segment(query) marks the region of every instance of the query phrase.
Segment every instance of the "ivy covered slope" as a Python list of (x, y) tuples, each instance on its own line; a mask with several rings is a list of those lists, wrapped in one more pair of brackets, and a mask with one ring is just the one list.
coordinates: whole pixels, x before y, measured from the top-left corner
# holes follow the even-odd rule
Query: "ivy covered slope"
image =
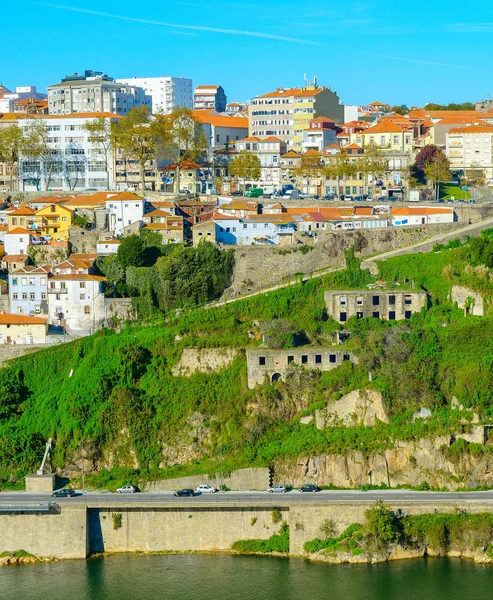
[[(435, 249), (432, 253), (392, 259), (381, 264), (381, 277), (391, 284), (410, 285), (412, 280), (429, 293), (429, 308), (405, 322), (385, 322), (374, 319), (350, 320), (346, 325), (353, 336), (344, 344), (360, 358), (357, 367), (349, 362), (327, 373), (294, 370), (288, 380), (247, 389), (246, 357), (240, 352), (224, 369), (182, 377), (171, 373), (186, 348), (243, 348), (259, 346), (262, 331), (294, 332), (281, 339), (288, 347), (290, 343), (321, 345), (331, 344), (339, 325), (327, 317), (323, 295), (326, 289), (362, 288), (374, 280), (349, 253), (346, 271), (220, 307), (206, 309), (196, 308), (177, 317), (168, 316), (141, 326), (128, 326), (118, 333), (108, 329), (69, 344), (25, 356), (0, 371), (0, 484), (4, 487), (12, 474), (19, 475), (38, 467), (46, 438), (55, 439), (53, 465), (61, 472), (76, 473), (81, 443), (92, 464), (95, 485), (107, 485), (125, 476), (126, 481), (216, 471), (221, 445), (225, 471), (238, 467), (271, 465), (284, 458), (361, 450), (369, 452), (393, 447), (395, 439), (417, 439), (454, 431), (460, 421), (471, 417), (473, 409), (485, 423), (493, 419), (493, 325), (490, 305), (492, 294), (493, 241), (488, 234), (461, 246)], [(299, 418), (352, 390), (370, 386), (382, 392), (389, 416), (389, 424), (317, 429), (313, 423), (301, 426)], [(448, 300), (449, 290), (457, 282), (483, 294), (487, 308), (485, 317), (466, 316)], [(433, 417), (413, 423), (411, 415), (419, 406), (432, 408)], [(461, 413), (449, 409), (453, 395), (467, 409)], [(490, 445), (476, 449), (472, 443), (466, 450), (488, 452)]]

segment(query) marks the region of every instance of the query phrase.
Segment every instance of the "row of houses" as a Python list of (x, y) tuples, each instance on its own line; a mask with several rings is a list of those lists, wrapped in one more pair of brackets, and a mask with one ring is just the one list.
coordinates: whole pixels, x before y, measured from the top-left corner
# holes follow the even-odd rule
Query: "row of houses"
[(262, 207), (259, 203), (234, 200), (220, 205), (216, 211), (192, 226), (193, 245), (198, 245), (202, 239), (224, 245), (287, 245), (295, 243), (303, 235), (314, 237), (334, 232), (392, 227), (415, 226), (426, 226), (453, 222), (457, 218), (453, 208), (425, 206), (395, 207), (386, 206), (310, 207), (285, 207), (280, 204), (269, 205)]

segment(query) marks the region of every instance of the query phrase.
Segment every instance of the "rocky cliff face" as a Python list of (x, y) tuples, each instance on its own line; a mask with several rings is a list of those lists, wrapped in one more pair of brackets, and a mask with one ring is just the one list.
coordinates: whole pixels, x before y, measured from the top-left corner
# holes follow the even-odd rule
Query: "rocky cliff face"
[(295, 486), (308, 482), (326, 486), (331, 485), (344, 488), (354, 488), (367, 485), (386, 485), (392, 487), (403, 486), (418, 487), (425, 483), (434, 488), (445, 488), (452, 490), (484, 486), (493, 487), (493, 458), (489, 456), (473, 456), (464, 454), (451, 458), (445, 450), (452, 441), (452, 436), (440, 436), (433, 439), (423, 439), (415, 441), (396, 441), (394, 448), (365, 456), (361, 451), (349, 451), (343, 455), (323, 455), (298, 457), (297, 459), (281, 461), (275, 465), (275, 483), (285, 483)]

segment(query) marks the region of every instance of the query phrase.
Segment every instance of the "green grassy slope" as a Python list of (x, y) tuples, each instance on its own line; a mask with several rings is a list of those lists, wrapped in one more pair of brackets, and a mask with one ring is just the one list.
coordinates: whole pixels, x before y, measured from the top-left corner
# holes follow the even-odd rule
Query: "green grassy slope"
[[(326, 374), (297, 372), (288, 381), (247, 389), (245, 357), (238, 356), (229, 367), (217, 373), (175, 377), (170, 373), (185, 348), (229, 347), (242, 348), (259, 344), (255, 322), (288, 319), (294, 331), (314, 344), (326, 345), (339, 326), (327, 317), (323, 297), (325, 288), (361, 288), (373, 279), (359, 265), (351, 256), (346, 271), (218, 308), (195, 309), (176, 318), (123, 329), (119, 334), (106, 329), (88, 338), (23, 357), (0, 371), (0, 387), (4, 392), (0, 400), (0, 485), (12, 473), (21, 474), (38, 466), (46, 438), (55, 438), (54, 467), (61, 468), (77, 456), (80, 442), (91, 448), (100, 466), (114, 465), (115, 470), (93, 478), (97, 485), (107, 485), (120, 479), (165, 477), (194, 472), (212, 472), (218, 468), (219, 449), (222, 445), (225, 471), (242, 466), (269, 465), (284, 457), (359, 449), (369, 451), (392, 447), (394, 439), (414, 439), (452, 430), (464, 415), (449, 410), (452, 396), (487, 419), (493, 417), (493, 323), (491, 317), (466, 317), (446, 300), (453, 282), (464, 282), (489, 294), (492, 278), (471, 264), (471, 251), (468, 245), (426, 254), (401, 257), (381, 264), (381, 275), (386, 281), (426, 289), (430, 296), (430, 309), (406, 322), (391, 323), (368, 319), (347, 323), (354, 336), (345, 343), (361, 358), (358, 367), (348, 363)], [(312, 424), (301, 426), (298, 420), (345, 392), (370, 385), (382, 391), (391, 416), (390, 423), (369, 427), (317, 429)], [(434, 408), (434, 417), (427, 422), (411, 423), (410, 414), (422, 405)], [(168, 448), (187, 448), (187, 459), (182, 465)], [(372, 384), (368, 382), (368, 371), (372, 371)], [(139, 470), (132, 471), (136, 458)]]

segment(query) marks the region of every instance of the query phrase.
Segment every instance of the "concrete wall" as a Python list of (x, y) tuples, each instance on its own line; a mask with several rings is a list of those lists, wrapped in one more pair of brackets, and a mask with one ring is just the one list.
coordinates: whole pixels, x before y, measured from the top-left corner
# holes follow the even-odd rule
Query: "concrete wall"
[(136, 317), (131, 298), (105, 298), (105, 306), (107, 326), (112, 327), (117, 325), (117, 323), (136, 318)]
[(204, 373), (216, 372), (226, 368), (231, 364), (241, 351), (233, 348), (225, 347), (224, 348), (206, 349), (185, 348), (177, 364), (173, 367), (172, 374), (176, 376), (183, 376), (188, 377), (197, 372)]
[[(222, 483), (232, 490), (267, 490), (270, 484), (270, 472), (268, 468), (247, 468), (236, 470), (229, 474), (223, 476)], [(145, 490), (162, 491), (176, 491), (183, 488), (190, 488), (194, 489), (199, 485), (206, 484), (219, 489), (221, 482), (220, 472), (209, 475), (201, 475), (177, 478), (151, 482), (145, 486)]]
[(55, 488), (55, 474), (51, 474), (39, 475), (34, 474), (30, 475), (26, 475), (25, 481), (26, 491), (32, 493), (43, 492), (47, 492), (51, 493)]
[(86, 506), (70, 506), (64, 505), (56, 512), (38, 516), (34, 514), (15, 514), (11, 516), (3, 511), (3, 504), (0, 516), (0, 553), (7, 551), (15, 551), (21, 549), (40, 557), (73, 558), (85, 558), (87, 554), (87, 541)]
[[(157, 506), (142, 508), (134, 508), (130, 505), (89, 509), (88, 519), (89, 531), (89, 553), (100, 552), (168, 551), (199, 551), (230, 550), (233, 543), (240, 539), (265, 539), (278, 532), (280, 524), (274, 524), (272, 518), (273, 506), (250, 507), (235, 505), (222, 508), (211, 508), (195, 505), (165, 508)], [(122, 514), (122, 527), (114, 530), (113, 513)]]
[(469, 315), (484, 316), (484, 301), (481, 295), (473, 290), (464, 286), (454, 285), (451, 291), (451, 302), (457, 302), (458, 307), (464, 309), (465, 315), (471, 314)]
[[(72, 558), (84, 558), (90, 553), (102, 552), (169, 551), (229, 551), (233, 543), (240, 539), (266, 539), (279, 531), (280, 523), (273, 523), (272, 512), (276, 507), (290, 527), (290, 555), (304, 555), (303, 544), (321, 535), (320, 527), (326, 519), (333, 519), (337, 535), (354, 523), (364, 523), (366, 510), (374, 505), (374, 499), (358, 499), (358, 502), (311, 499), (300, 503), (291, 501), (288, 495), (260, 505), (252, 501), (249, 505), (226, 501), (212, 505), (190, 503), (172, 506), (165, 503), (148, 503), (144, 506), (134, 505), (123, 500), (78, 506), (63, 504), (56, 514), (38, 516), (23, 514), (13, 515), (0, 513), (0, 552), (22, 549), (41, 557)], [(459, 507), (470, 513), (491, 512), (492, 503), (472, 501), (434, 501), (425, 499), (420, 502), (392, 500), (385, 503), (391, 510), (401, 509), (405, 514), (454, 513)], [(115, 529), (114, 514), (121, 515), (121, 525)]]
[(0, 368), (6, 366), (9, 361), (15, 358), (40, 350), (45, 349), (50, 346), (46, 344), (42, 344), (38, 345), (0, 345)]
[[(408, 227), (358, 231), (342, 231), (318, 236), (312, 250), (303, 254), (296, 245), (283, 249), (281, 255), (279, 247), (244, 246), (235, 248), (235, 262), (232, 285), (224, 294), (227, 299), (268, 287), (293, 278), (296, 273), (308, 274), (327, 268), (345, 267), (345, 250), (354, 245), (358, 257), (364, 258), (384, 251), (397, 249), (445, 232), (451, 232), (464, 225), (460, 223), (451, 223), (429, 227)], [(312, 244), (309, 238), (305, 238), (303, 243)], [(431, 242), (430, 251), (435, 242)], [(292, 252), (284, 253), (286, 249)]]

